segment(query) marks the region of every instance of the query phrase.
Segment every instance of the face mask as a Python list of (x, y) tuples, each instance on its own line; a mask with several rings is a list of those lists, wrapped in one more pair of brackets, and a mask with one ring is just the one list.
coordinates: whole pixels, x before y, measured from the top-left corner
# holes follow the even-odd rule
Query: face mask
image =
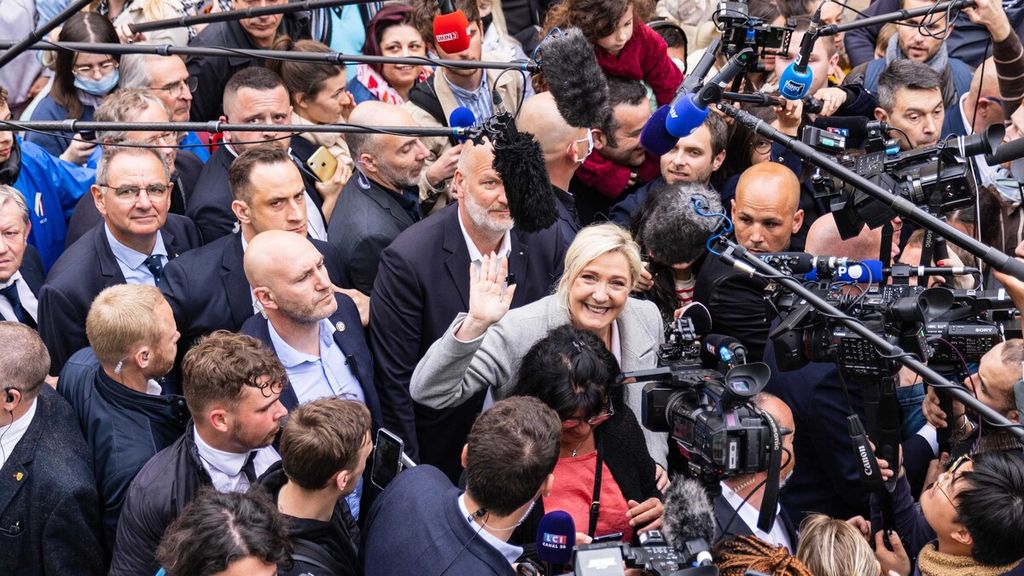
[(1005, 169), (1000, 167), (997, 171), (994, 185), (1000, 195), (1007, 204), (1014, 205), (1019, 205), (1023, 201), (1020, 181), (1024, 179), (1024, 158), (1011, 161), (1009, 173)]
[(100, 97), (108, 94), (115, 88), (119, 80), (119, 70), (115, 69), (110, 75), (102, 77), (100, 80), (86, 79), (79, 77), (75, 77), (74, 84), (75, 87), (91, 95)]

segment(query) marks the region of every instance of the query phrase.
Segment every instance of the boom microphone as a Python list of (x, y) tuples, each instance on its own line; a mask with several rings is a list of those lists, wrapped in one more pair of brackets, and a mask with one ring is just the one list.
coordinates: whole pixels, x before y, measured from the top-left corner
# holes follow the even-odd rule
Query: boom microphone
[(568, 124), (577, 128), (606, 128), (611, 116), (607, 83), (603, 71), (598, 64), (592, 47), (579, 28), (570, 28), (559, 34), (553, 34), (540, 45), (540, 65), (559, 112)]
[(468, 49), (470, 45), (470, 37), (468, 31), (469, 23), (467, 17), (462, 11), (455, 8), (452, 0), (438, 0), (440, 13), (434, 17), (433, 24), (434, 39), (437, 46), (448, 55), (462, 52)]
[(813, 80), (813, 74), (810, 70), (808, 65), (817, 37), (817, 27), (820, 17), (820, 8), (814, 15), (810, 28), (805, 32), (801, 42), (800, 50), (796, 59), (788, 65), (779, 78), (779, 95), (789, 100), (800, 100), (807, 94)]
[(510, 213), (517, 228), (525, 232), (535, 232), (548, 228), (556, 222), (558, 213), (550, 181), (540, 146), (531, 134), (515, 131), (514, 124), (511, 133), (502, 138), (494, 138), (494, 156), (493, 167), (501, 176), (504, 185)]
[(713, 560), (708, 548), (715, 538), (715, 515), (708, 497), (703, 487), (698, 481), (680, 476), (673, 479), (665, 495), (662, 530), (668, 543), (689, 562), (693, 562), (698, 566), (710, 566)]
[(665, 125), (668, 132), (678, 138), (687, 136), (703, 123), (708, 113), (708, 106), (719, 99), (725, 86), (746, 70), (747, 66), (754, 57), (753, 49), (746, 48), (728, 62), (725, 67), (696, 93), (686, 93), (679, 95), (671, 105)]
[[(678, 142), (679, 137), (670, 134), (666, 125), (671, 106), (663, 105), (656, 110), (648, 120), (641, 133), (640, 143), (643, 148), (657, 156), (661, 156), (672, 150)], [(704, 78), (714, 63), (720, 38), (715, 38), (707, 48), (695, 67), (688, 73), (680, 86), (674, 99), (679, 98), (681, 94), (687, 94), (698, 90)]]
[[(880, 282), (884, 271), (880, 260), (871, 260), (857, 261), (844, 258), (828, 257), (820, 257), (815, 259), (815, 268), (807, 273), (804, 278), (807, 281), (817, 281), (826, 271), (834, 282), (854, 282), (858, 283), (869, 282)], [(827, 260), (819, 262), (822, 258)]]
[(567, 512), (560, 510), (545, 513), (538, 526), (536, 540), (536, 549), (538, 561), (551, 565), (563, 565), (572, 563), (575, 541), (575, 526), (572, 516)]

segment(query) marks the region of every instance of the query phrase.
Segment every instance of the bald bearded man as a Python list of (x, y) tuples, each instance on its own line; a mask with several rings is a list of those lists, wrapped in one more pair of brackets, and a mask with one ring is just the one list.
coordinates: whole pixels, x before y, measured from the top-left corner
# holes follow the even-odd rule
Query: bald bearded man
[[(737, 186), (736, 196), (732, 201), (732, 217), (735, 227), (735, 240), (749, 250), (757, 253), (780, 252), (789, 250), (792, 236), (799, 230), (803, 222), (803, 210), (799, 208), (800, 186), (795, 174), (782, 164), (767, 162), (752, 166), (742, 173)], [(761, 360), (769, 329), (769, 321), (764, 294), (767, 281), (759, 277), (752, 277), (723, 263), (720, 258), (712, 257), (702, 266), (695, 285), (694, 300), (703, 303), (711, 312), (714, 333), (735, 337), (747, 347), (749, 360), (756, 361)]]
[[(419, 138), (389, 134), (353, 134), (345, 136), (356, 168), (342, 190), (328, 228), (328, 240), (340, 253), (355, 287), (365, 294), (370, 294), (377, 272), (380, 253), (404, 230), (420, 219), (418, 182), (429, 152)], [(394, 105), (374, 100), (360, 103), (349, 116), (349, 122), (353, 124), (417, 127), (416, 122), (408, 112)]]
[(567, 244), (571, 242), (580, 228), (580, 222), (573, 195), (568, 192), (569, 183), (576, 172), (593, 150), (594, 144), (592, 133), (589, 129), (571, 127), (559, 113), (554, 98), (550, 92), (544, 92), (528, 99), (520, 110), (516, 125), (520, 131), (531, 133), (539, 144), (544, 155), (545, 163), (556, 199), (559, 214), (558, 225)]
[(290, 385), (282, 391), (281, 402), (290, 411), (299, 405), (323, 397), (343, 397), (364, 402), (370, 410), (375, 429), (380, 426), (380, 406), (373, 382), (373, 366), (358, 310), (351, 298), (335, 290), (326, 268), (324, 257), (310, 241), (301, 235), (281, 230), (270, 230), (257, 235), (250, 241), (244, 256), (245, 275), (262, 312), (250, 318), (241, 328), (240, 332), (260, 339), (277, 354), (286, 371)]

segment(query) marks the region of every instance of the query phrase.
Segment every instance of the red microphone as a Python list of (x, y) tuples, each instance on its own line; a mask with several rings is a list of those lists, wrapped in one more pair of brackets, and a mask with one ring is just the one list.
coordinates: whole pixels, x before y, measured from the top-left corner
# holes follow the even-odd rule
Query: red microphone
[(439, 0), (440, 13), (434, 18), (433, 27), (435, 42), (440, 49), (447, 54), (453, 54), (462, 52), (468, 49), (470, 45), (470, 38), (468, 32), (469, 23), (467, 18), (461, 10), (455, 9), (452, 0)]

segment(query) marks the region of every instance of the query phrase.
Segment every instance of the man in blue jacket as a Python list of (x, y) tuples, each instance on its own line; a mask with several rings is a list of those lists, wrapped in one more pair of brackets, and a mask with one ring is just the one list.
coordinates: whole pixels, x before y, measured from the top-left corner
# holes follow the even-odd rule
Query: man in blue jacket
[[(45, 270), (49, 270), (63, 251), (67, 232), (67, 222), (79, 198), (88, 192), (95, 179), (95, 170), (78, 166), (52, 156), (38, 145), (25, 141), (13, 132), (0, 131), (0, 184), (10, 185), (19, 190), (25, 197), (30, 210), (31, 229), (28, 242), (38, 250)], [(0, 87), (0, 119), (11, 120), (11, 115), (6, 100), (6, 90)]]

